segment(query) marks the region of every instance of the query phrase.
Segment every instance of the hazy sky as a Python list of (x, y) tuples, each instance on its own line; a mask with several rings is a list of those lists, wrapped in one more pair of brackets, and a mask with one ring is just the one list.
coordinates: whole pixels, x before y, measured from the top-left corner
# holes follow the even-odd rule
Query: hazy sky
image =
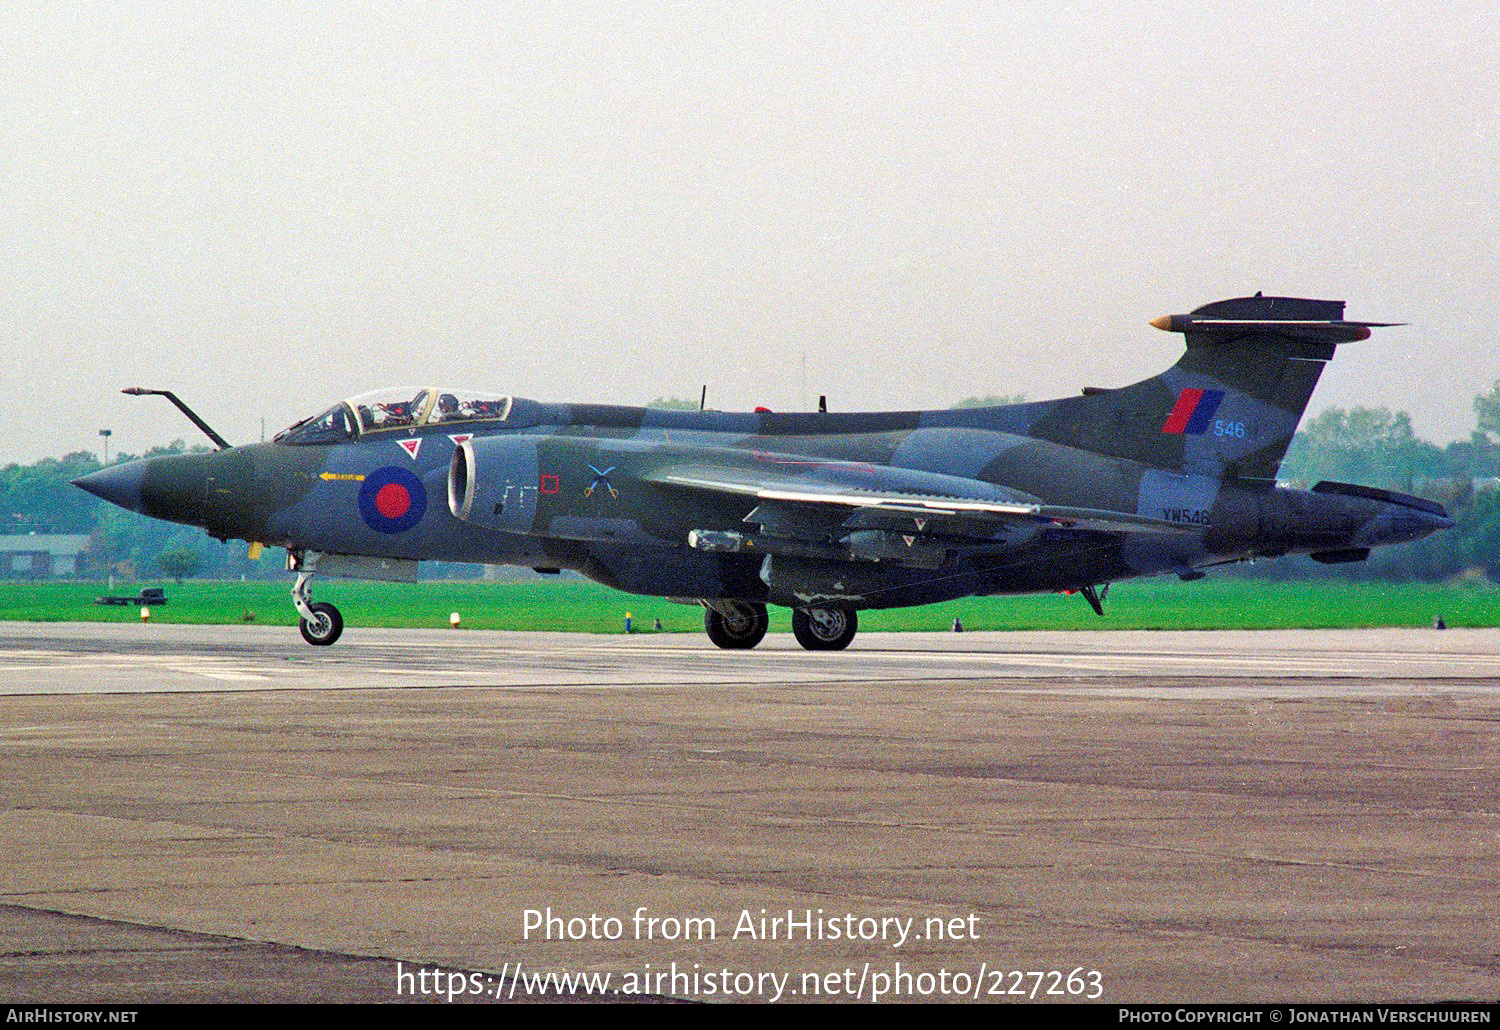
[(99, 447), (98, 428), (112, 427), (114, 451), (201, 436), (162, 400), (120, 396), (129, 384), (175, 389), (231, 442), (250, 442), (345, 396), (383, 385), (456, 384), (551, 400), (637, 403), (708, 387), (711, 407), (792, 409), (824, 392), (836, 410), (943, 406), (968, 394), (1025, 392), (1033, 400), (1138, 380), (1175, 361), (1182, 339), (1147, 327), (1148, 318), (1255, 291), (1347, 300), (1349, 318), (1412, 323), (1340, 350), (1311, 406), (1385, 405), (1410, 411), (1419, 434), (1442, 443), (1472, 430), (1471, 398), (1500, 377), (1500, 3), (1254, 3), (786, 2), (90, 3), (6, 3), (0, 16), (0, 359), (15, 431), (0, 438), (0, 463)]

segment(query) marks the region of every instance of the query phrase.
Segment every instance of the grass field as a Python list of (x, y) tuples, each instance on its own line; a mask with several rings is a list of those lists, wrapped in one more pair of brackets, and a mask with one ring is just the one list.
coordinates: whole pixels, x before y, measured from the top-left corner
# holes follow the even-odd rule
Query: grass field
[[(1182, 583), (1171, 577), (1115, 584), (1106, 601), (1106, 618), (1096, 617), (1082, 597), (1055, 595), (970, 599), (918, 608), (859, 613), (862, 631), (948, 630), (956, 616), (968, 630), (1039, 629), (1192, 629), (1429, 626), (1439, 613), (1451, 627), (1500, 626), (1500, 589), (1481, 583), (1446, 585), (1325, 582), (1290, 583), (1225, 578)], [(649, 631), (658, 617), (667, 632), (702, 631), (701, 608), (625, 594), (585, 581), (573, 580), (499, 583), (436, 581), (412, 585), (325, 580), (315, 583), (314, 599), (338, 604), (348, 627), (447, 627), (451, 611), (460, 612), (463, 628), (568, 631), (598, 633), (622, 632), (627, 611), (637, 631)], [(290, 583), (190, 581), (178, 586), (158, 580), (143, 585), (165, 586), (169, 604), (152, 609), (152, 621), (171, 623), (295, 625), (296, 616), (289, 597)], [(143, 584), (66, 583), (17, 582), (0, 585), (0, 620), (138, 622), (139, 608), (94, 605), (96, 594), (135, 595)], [(771, 631), (790, 630), (788, 609), (771, 608)]]

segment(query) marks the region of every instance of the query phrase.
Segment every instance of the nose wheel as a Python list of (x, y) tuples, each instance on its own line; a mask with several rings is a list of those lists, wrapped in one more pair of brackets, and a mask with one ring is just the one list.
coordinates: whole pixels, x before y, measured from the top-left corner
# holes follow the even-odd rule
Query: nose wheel
[(299, 618), (299, 628), (302, 636), (307, 643), (317, 646), (332, 645), (342, 633), (343, 623), (340, 611), (332, 604), (320, 602), (309, 605), (314, 617), (310, 620), (306, 617)]
[(792, 615), (793, 634), (801, 646), (809, 650), (841, 650), (847, 647), (857, 633), (857, 616), (853, 610), (834, 607), (793, 608)]
[(328, 646), (338, 640), (343, 630), (343, 619), (337, 607), (327, 602), (311, 603), (309, 584), (313, 573), (301, 572), (292, 590), (293, 603), (299, 614), (299, 629), (304, 641), (315, 646)]

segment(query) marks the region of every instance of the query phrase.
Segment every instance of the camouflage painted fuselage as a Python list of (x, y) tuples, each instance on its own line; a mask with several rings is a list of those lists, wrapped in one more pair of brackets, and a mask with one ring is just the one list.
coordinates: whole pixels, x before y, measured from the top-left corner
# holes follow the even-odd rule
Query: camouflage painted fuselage
[(1066, 590), (1170, 571), (1191, 578), (1203, 565), (1304, 551), (1326, 561), (1359, 560), (1374, 546), (1416, 539), (1449, 524), (1440, 506), (1416, 498), (1334, 483), (1303, 492), (1275, 485), (1276, 471), (1321, 370), (1337, 343), (1369, 335), (1334, 302), (1255, 297), (1211, 305), (1160, 327), (1185, 332), (1188, 350), (1172, 369), (1131, 386), (1059, 400), (992, 408), (863, 414), (695, 412), (513, 400), (504, 418), (358, 430), (335, 442), (275, 442), (115, 466), (79, 481), (86, 489), (148, 515), (203, 527), (212, 535), (282, 545), (294, 551), (390, 559), (486, 562), (578, 571), (624, 591), (689, 599), (734, 599), (792, 606), (899, 607), (970, 595)]

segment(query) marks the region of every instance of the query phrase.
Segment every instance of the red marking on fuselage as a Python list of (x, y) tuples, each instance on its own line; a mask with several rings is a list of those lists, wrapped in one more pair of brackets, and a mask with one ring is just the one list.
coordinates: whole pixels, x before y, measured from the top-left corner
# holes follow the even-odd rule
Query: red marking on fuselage
[(411, 506), (411, 497), (406, 488), (396, 483), (388, 483), (380, 488), (375, 497), (375, 506), (380, 515), (389, 519), (396, 519), (406, 514)]

